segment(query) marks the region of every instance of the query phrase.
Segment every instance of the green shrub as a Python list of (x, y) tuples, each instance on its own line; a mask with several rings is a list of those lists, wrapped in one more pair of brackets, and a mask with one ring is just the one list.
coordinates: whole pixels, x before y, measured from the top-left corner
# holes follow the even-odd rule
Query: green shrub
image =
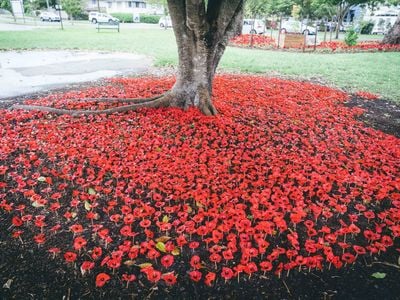
[(156, 24), (158, 23), (161, 17), (162, 16), (156, 15), (149, 15), (141, 14), (140, 17), (140, 21), (141, 23)]
[(358, 35), (354, 29), (352, 28), (350, 28), (346, 33), (344, 41), (345, 41), (346, 45), (351, 46), (353, 46), (357, 44)]
[(74, 20), (88, 20), (88, 13), (84, 12), (81, 12), (79, 13), (74, 16)]
[(372, 22), (366, 21), (362, 21), (360, 24), (360, 33), (363, 34), (371, 34), (372, 30), (374, 26), (374, 23)]
[(133, 21), (133, 14), (127, 13), (112, 13), (111, 15), (114, 17), (119, 19), (121, 23), (132, 23)]

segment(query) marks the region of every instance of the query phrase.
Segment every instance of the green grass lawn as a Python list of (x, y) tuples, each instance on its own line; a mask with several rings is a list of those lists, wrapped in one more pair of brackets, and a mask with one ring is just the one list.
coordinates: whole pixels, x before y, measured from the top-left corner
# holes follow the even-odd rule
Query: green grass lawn
[[(380, 94), (395, 101), (400, 101), (400, 53), (371, 53), (335, 54), (299, 53), (232, 48), (228, 48), (220, 64), (221, 69), (229, 71), (238, 71), (256, 73), (283, 75), (310, 79), (317, 78), (334, 85), (355, 91), (362, 90)], [(177, 61), (177, 50), (172, 30), (148, 29), (123, 29), (119, 34), (113, 31), (109, 31), (97, 33), (96, 29), (86, 26), (70, 27), (63, 31), (56, 29), (40, 29), (32, 31), (0, 32), (0, 50), (19, 49), (89, 49), (140, 53), (153, 57), (157, 66), (175, 65)]]

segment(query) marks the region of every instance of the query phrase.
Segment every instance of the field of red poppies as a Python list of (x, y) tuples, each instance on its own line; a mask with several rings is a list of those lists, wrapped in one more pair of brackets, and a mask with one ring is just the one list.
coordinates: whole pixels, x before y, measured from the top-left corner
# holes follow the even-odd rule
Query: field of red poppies
[[(358, 45), (350, 46), (346, 45), (343, 41), (330, 41), (326, 42), (322, 42), (316, 46), (315, 51), (322, 52), (381, 52), (400, 51), (400, 45), (394, 45), (382, 44), (376, 41), (363, 41), (356, 44)], [(229, 41), (232, 46), (243, 47), (251, 47), (263, 49), (277, 49), (277, 42), (275, 39), (265, 35), (255, 35), (246, 34), (235, 37)], [(314, 49), (313, 44), (307, 46), (305, 50), (309, 51)], [(285, 49), (291, 49), (296, 50), (296, 48), (290, 48), (282, 47)]]
[[(55, 265), (71, 285), (63, 287), (70, 292), (76, 281), (90, 293), (99, 291), (98, 298), (119, 291), (160, 289), (167, 291), (188, 283), (196, 289), (213, 289), (236, 282), (250, 282), (264, 278), (288, 278), (292, 273), (349, 269), (358, 261), (368, 261), (388, 251), (398, 255), (400, 228), (400, 140), (396, 137), (365, 126), (357, 117), (364, 112), (361, 108), (344, 106), (349, 96), (343, 92), (315, 84), (254, 76), (221, 75), (215, 79), (214, 100), (220, 115), (207, 118), (194, 109), (183, 111), (171, 108), (147, 109), (111, 115), (72, 117), (17, 110), (1, 110), (0, 122), (0, 244), (8, 246), (8, 255), (20, 256), (21, 250), (38, 254), (43, 265)], [(55, 94), (28, 103), (75, 109), (104, 108), (121, 104), (76, 100), (93, 97), (145, 97), (159, 94), (173, 86), (174, 78), (111, 79), (108, 86)], [(22, 292), (15, 273), (6, 292), (9, 297)], [(8, 282), (9, 274), (2, 269), (1, 279)], [(360, 92), (359, 97), (374, 99), (370, 94)], [(51, 287), (46, 295), (59, 295)]]

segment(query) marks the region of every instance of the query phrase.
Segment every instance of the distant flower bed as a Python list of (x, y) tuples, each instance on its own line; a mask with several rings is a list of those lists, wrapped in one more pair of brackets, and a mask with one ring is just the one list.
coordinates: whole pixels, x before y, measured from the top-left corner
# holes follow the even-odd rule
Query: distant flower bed
[(349, 46), (344, 43), (345, 42), (339, 41), (331, 41), (329, 42), (322, 42), (319, 46), (318, 44), (317, 49), (327, 49), (333, 51), (389, 51), (400, 51), (400, 45), (396, 45), (382, 44), (378, 42), (374, 41), (371, 41), (361, 42), (354, 46)]
[[(245, 34), (236, 37), (230, 40), (230, 44), (234, 46), (245, 47), (249, 47), (251, 46), (259, 48), (268, 48), (268, 49), (276, 47), (276, 43), (274, 39), (268, 36), (254, 34), (254, 35), (249, 34)], [(251, 35), (253, 40), (251, 42)]]
[[(400, 45), (396, 45), (382, 44), (376, 41), (369, 41), (361, 42), (354, 46), (350, 46), (346, 45), (343, 41), (331, 41), (327, 42), (323, 42), (316, 46), (316, 51), (325, 52), (358, 52), (363, 51), (374, 52), (379, 51), (383, 52), (392, 51), (400, 51)], [(236, 37), (230, 40), (230, 44), (233, 46), (242, 47), (252, 47), (266, 49), (277, 49), (277, 44), (275, 39), (268, 36), (258, 35), (254, 34), (251, 41), (251, 34), (245, 34)], [(315, 45), (308, 45), (306, 49), (312, 49)], [(285, 49), (300, 49), (298, 48), (294, 48), (282, 47)]]

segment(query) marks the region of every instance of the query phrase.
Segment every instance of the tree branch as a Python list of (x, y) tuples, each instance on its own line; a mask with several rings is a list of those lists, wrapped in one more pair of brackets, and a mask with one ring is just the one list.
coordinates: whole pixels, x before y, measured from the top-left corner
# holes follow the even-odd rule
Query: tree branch
[(209, 44), (216, 46), (230, 31), (234, 30), (232, 24), (237, 22), (236, 17), (243, 12), (243, 0), (221, 0), (212, 7), (218, 9), (218, 13), (212, 12), (207, 11), (207, 16), (211, 22), (209, 31), (207, 35), (208, 43)]

